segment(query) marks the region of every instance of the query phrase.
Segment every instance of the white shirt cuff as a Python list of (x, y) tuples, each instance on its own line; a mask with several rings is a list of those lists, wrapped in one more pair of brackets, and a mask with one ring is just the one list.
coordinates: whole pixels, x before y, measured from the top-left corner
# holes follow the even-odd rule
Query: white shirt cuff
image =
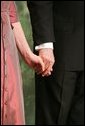
[(49, 48), (53, 49), (53, 43), (51, 42), (46, 42), (48, 43), (41, 44), (37, 46), (35, 46), (35, 50), (37, 51), (44, 48)]

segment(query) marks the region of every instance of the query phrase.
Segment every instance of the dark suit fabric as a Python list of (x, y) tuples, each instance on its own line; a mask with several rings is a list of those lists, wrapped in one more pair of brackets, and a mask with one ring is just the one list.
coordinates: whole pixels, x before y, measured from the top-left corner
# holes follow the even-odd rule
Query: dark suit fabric
[[(53, 42), (54, 46), (54, 51), (55, 59), (54, 70), (51, 76), (50, 77), (46, 77), (36, 76), (35, 83), (36, 81), (36, 124), (83, 124), (83, 96), (84, 92), (82, 88), (83, 87), (83, 80), (82, 78), (80, 83), (78, 85), (78, 79), (79, 79), (81, 75), (83, 79), (84, 64), (84, 1), (33, 1), (29, 0), (27, 3), (30, 13), (31, 20), (33, 33), (34, 46), (44, 43), (49, 42)], [(77, 85), (81, 86), (79, 87), (77, 93), (77, 98), (75, 97), (75, 93), (77, 89)], [(76, 109), (77, 113), (77, 116), (75, 111), (73, 108), (77, 108), (77, 105), (79, 109)], [(81, 94), (82, 92), (82, 95), (78, 92), (82, 89)], [(78, 103), (79, 98), (81, 102), (81, 103), (82, 104)], [(82, 116), (78, 117), (78, 114)], [(74, 99), (75, 103), (73, 101)]]

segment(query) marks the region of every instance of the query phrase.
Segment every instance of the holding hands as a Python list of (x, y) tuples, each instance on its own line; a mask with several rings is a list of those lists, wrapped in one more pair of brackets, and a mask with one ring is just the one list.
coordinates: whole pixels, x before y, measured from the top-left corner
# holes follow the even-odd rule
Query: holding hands
[(44, 63), (45, 67), (44, 71), (40, 74), (42, 74), (42, 76), (47, 76), (51, 75), (51, 73), (53, 70), (53, 66), (55, 62), (54, 54), (53, 53), (53, 49), (49, 48), (43, 48), (45, 49), (40, 49), (39, 51), (39, 55), (42, 59)]
[(47, 76), (51, 75), (51, 73), (53, 69), (52, 67), (53, 67), (55, 61), (53, 51), (53, 49), (49, 48), (44, 48), (39, 50), (39, 56), (36, 55), (32, 52), (26, 39), (21, 25), (20, 22), (16, 22), (18, 23), (12, 23), (13, 30), (16, 42), (17, 47), (19, 50), (24, 59), (29, 66), (35, 70), (37, 74), (41, 74), (43, 76)]
[(39, 52), (39, 56), (34, 56), (34, 58), (32, 62), (34, 61), (33, 66), (33, 67), (37, 73), (37, 74), (41, 74), (43, 76), (47, 76), (51, 75), (51, 73), (53, 70), (53, 68), (52, 68), (54, 64), (55, 60), (53, 52), (53, 49), (47, 48), (43, 48), (45, 49), (40, 49)]

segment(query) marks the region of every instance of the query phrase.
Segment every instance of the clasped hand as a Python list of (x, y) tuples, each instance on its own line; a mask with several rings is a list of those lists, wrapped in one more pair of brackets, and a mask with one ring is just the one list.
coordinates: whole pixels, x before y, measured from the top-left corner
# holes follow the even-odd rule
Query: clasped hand
[(53, 66), (55, 62), (54, 54), (53, 53), (53, 49), (47, 48), (43, 49), (41, 49), (39, 50), (39, 54), (38, 59), (39, 57), (39, 63), (38, 61), (35, 67), (35, 70), (37, 74), (41, 74), (43, 76), (47, 76), (51, 75), (51, 73), (53, 70)]

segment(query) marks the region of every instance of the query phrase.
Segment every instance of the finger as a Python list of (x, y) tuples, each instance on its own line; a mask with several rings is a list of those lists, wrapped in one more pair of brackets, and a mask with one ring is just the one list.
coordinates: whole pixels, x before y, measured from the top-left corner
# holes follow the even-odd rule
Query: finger
[(42, 77), (46, 77), (51, 75), (51, 72), (48, 73), (44, 75), (42, 75)]
[(43, 72), (41, 69), (38, 73), (37, 71), (37, 74), (41, 74), (45, 73), (45, 72), (48, 68), (50, 66), (46, 66)]
[(50, 63), (49, 67), (44, 71), (43, 71), (42, 75), (45, 76), (49, 75), (51, 74), (49, 73), (53, 71), (52, 66), (53, 68), (53, 63)]
[(50, 64), (49, 65), (48, 61), (44, 60), (46, 61), (42, 61), (44, 62), (44, 69), (39, 71), (39, 72), (36, 73), (38, 74), (43, 74), (44, 71), (47, 70)]
[(47, 76), (51, 75), (51, 70), (49, 69), (45, 71), (42, 75), (43, 76)]
[(44, 71), (45, 67), (45, 66), (42, 60), (40, 60), (40, 62), (35, 65), (34, 68), (37, 73), (42, 73)]
[(49, 72), (44, 76), (50, 76), (51, 74), (51, 72)]
[(43, 69), (41, 65), (36, 65), (34, 69), (36, 71), (34, 72), (40, 73), (44, 70)]
[(52, 68), (51, 70), (44, 75), (45, 76), (50, 76), (53, 70)]

